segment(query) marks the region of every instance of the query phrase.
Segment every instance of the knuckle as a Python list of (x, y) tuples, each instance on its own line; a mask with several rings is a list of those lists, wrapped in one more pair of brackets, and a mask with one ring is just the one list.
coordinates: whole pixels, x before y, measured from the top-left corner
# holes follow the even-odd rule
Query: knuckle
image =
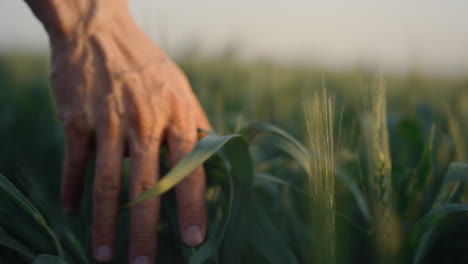
[(196, 133), (191, 133), (191, 131), (179, 131), (175, 130), (177, 131), (170, 131), (173, 132), (172, 135), (173, 139), (176, 140), (180, 143), (186, 144), (189, 145), (195, 145), (197, 142), (196, 137)]
[(136, 137), (137, 138), (142, 141), (151, 140), (153, 141), (157, 133), (155, 132), (162, 130), (160, 126), (154, 116), (155, 115), (149, 114), (143, 114), (131, 117), (131, 126), (133, 130)]
[(135, 184), (134, 188), (134, 192), (137, 194), (139, 194), (151, 189), (151, 188), (155, 186), (155, 182), (143, 181), (144, 182), (139, 182)]
[(115, 92), (106, 96), (102, 101), (100, 106), (98, 106), (98, 110), (97, 121), (107, 127), (116, 128), (120, 125), (120, 121), (122, 116), (124, 112), (124, 108), (121, 104), (119, 99), (120, 95)]
[(199, 167), (198, 167), (187, 176), (177, 187), (177, 188), (183, 192), (191, 192), (195, 193), (199, 190), (202, 190), (205, 184), (205, 180), (202, 173), (204, 171)]
[(193, 146), (197, 143), (197, 132), (195, 128), (195, 126), (186, 126), (187, 123), (181, 122), (184, 124), (180, 125), (173, 125), (169, 127), (169, 137), (178, 144)]
[(177, 195), (177, 199), (178, 207), (182, 215), (187, 216), (196, 216), (203, 212), (205, 208), (205, 188), (203, 182), (199, 181), (194, 181), (190, 182), (184, 182), (185, 186), (180, 186), (176, 189)]
[[(177, 162), (182, 159), (187, 155), (194, 149), (195, 145), (182, 140), (177, 142), (177, 145), (172, 144), (171, 146), (170, 144), (169, 154), (171, 162)], [(186, 181), (190, 181), (191, 176), (186, 177)]]
[(114, 177), (105, 176), (97, 179), (96, 180), (94, 184), (94, 195), (101, 198), (118, 196), (120, 192), (120, 182), (118, 179), (114, 179)]
[(161, 141), (160, 137), (159, 137), (155, 135), (143, 135), (139, 137), (139, 142), (142, 143), (143, 146), (147, 146), (143, 148), (141, 148), (142, 152), (146, 152), (144, 151), (151, 153), (151, 149), (150, 146), (154, 146), (154, 144), (159, 144)]
[(138, 141), (144, 143), (152, 143), (155, 141), (159, 141), (159, 136), (162, 132), (167, 121), (167, 114), (164, 107), (161, 106), (161, 102), (155, 102), (155, 97), (149, 94), (148, 98), (143, 98), (135, 96), (130, 96), (130, 103), (128, 106), (128, 114), (129, 128), (133, 138)]
[(87, 134), (90, 130), (90, 126), (89, 124), (87, 115), (83, 112), (74, 112), (72, 113), (68, 112), (64, 112), (60, 114), (63, 125), (66, 132), (66, 133), (74, 135)]
[(98, 120), (101, 124), (105, 125), (108, 129), (113, 130), (117, 129), (120, 125), (120, 119), (118, 114), (113, 111), (104, 111), (100, 116), (99, 120)]
[(64, 111), (62, 115), (65, 120), (67, 124), (73, 127), (74, 124), (82, 124), (87, 122), (87, 118), (86, 114), (82, 111)]
[(154, 114), (151, 107), (144, 103), (136, 103), (131, 105), (130, 112), (130, 117), (131, 121), (135, 127), (142, 130), (146, 128), (154, 122)]
[(188, 131), (195, 128), (195, 120), (191, 113), (186, 110), (177, 110), (177, 112), (183, 112), (181, 113), (175, 113), (172, 115), (172, 119), (171, 121), (173, 128), (179, 130), (184, 131)]
[(196, 218), (201, 214), (204, 209), (204, 208), (200, 202), (196, 203), (197, 202), (186, 202), (188, 203), (183, 203), (181, 207), (181, 215), (186, 218), (188, 219), (192, 219)]

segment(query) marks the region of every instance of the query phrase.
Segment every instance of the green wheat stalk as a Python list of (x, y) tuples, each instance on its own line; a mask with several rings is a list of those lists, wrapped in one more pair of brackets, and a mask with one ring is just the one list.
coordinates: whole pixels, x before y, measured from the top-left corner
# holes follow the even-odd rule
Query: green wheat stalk
[(364, 98), (365, 110), (362, 121), (362, 128), (369, 164), (368, 184), (370, 199), (372, 205), (375, 222), (374, 225), (375, 236), (379, 262), (384, 263), (392, 263), (397, 261), (399, 252), (401, 247), (401, 233), (399, 219), (394, 209), (392, 199), (392, 163), (391, 158), (387, 122), (386, 84), (383, 78), (379, 77), (375, 87), (368, 90), (368, 95)]
[(335, 146), (334, 135), (335, 101), (333, 97), (328, 96), (326, 88), (320, 94), (316, 93), (311, 101), (304, 103), (304, 107), (308, 137), (308, 146), (312, 152), (316, 154), (310, 160), (310, 168), (309, 181), (312, 197), (312, 202), (314, 210), (312, 219), (316, 233), (317, 244), (315, 246), (315, 263), (336, 263), (335, 234), (335, 177), (336, 173), (335, 168)]

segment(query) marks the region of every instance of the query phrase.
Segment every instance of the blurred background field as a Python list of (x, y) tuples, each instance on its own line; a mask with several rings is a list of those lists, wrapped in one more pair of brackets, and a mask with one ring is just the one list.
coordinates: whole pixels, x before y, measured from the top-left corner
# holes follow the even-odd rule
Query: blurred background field
[[(185, 72), (218, 134), (223, 135), (242, 132), (244, 127), (255, 122), (267, 122), (285, 130), (313, 153), (312, 136), (316, 136), (306, 125), (311, 122), (306, 105), (325, 87), (336, 100), (336, 112), (333, 121), (341, 135), (333, 159), (338, 168), (334, 190), (336, 231), (332, 241), (313, 220), (321, 217), (312, 198), (313, 173), (301, 167), (302, 156), (291, 150), (291, 145), (278, 137), (262, 136), (249, 143), (255, 172), (254, 183), (249, 187), (256, 204), (263, 208), (259, 218), (251, 208), (238, 214), (247, 218), (240, 230), (259, 231), (241, 235), (239, 241), (223, 240), (208, 263), (369, 263), (468, 263), (468, 220), (466, 214), (454, 214), (445, 219), (449, 212), (466, 211), (466, 189), (468, 153), (468, 29), (463, 20), (465, 3), (457, 0), (442, 6), (434, 0), (375, 5), (368, 1), (343, 5), (348, 12), (341, 10), (338, 2), (330, 4), (320, 3), (301, 11), (304, 3), (285, 5), (274, 2), (269, 10), (263, 1), (224, 6), (208, 1), (188, 12), (191, 5), (131, 1), (132, 7), (144, 29), (165, 48)], [(89, 257), (90, 185), (93, 166), (89, 168), (88, 191), (80, 217), (67, 220), (60, 212), (58, 199), (63, 148), (63, 133), (48, 85), (49, 66), (45, 36), (26, 9), (11, 0), (1, 2), (3, 14), (14, 20), (14, 12), (7, 14), (6, 8), (15, 8), (27, 22), (14, 28), (0, 24), (0, 167), (0, 171), (43, 213), (63, 244), (73, 263), (87, 263)], [(0, 205), (0, 263), (30, 263), (29, 259), (6, 245), (7, 238), (14, 238), (34, 254), (58, 254), (49, 236), (3, 193)], [(229, 180), (218, 155), (206, 165), (211, 189), (208, 194), (212, 237), (226, 215), (221, 212), (229, 207)], [(166, 203), (160, 240), (160, 263), (185, 263), (197, 256), (197, 250), (182, 247), (173, 228), (172, 193), (164, 197)], [(126, 263), (126, 227), (128, 210), (122, 211), (119, 263)], [(382, 190), (391, 192), (391, 196), (380, 205), (372, 194), (373, 178), (382, 178), (378, 184)], [(317, 256), (324, 247), (336, 250), (332, 260), (320, 261)], [(288, 23), (275, 20), (284, 10), (297, 10), (297, 17), (284, 15)], [(221, 10), (232, 8), (232, 12), (223, 17), (222, 13), (202, 18), (217, 8)], [(154, 5), (156, 18), (144, 12), (145, 5)], [(262, 230), (272, 231), (270, 237), (261, 236)], [(306, 167), (314, 162), (306, 154)], [(372, 94), (385, 86), (384, 94)], [(235, 217), (228, 227), (236, 228)], [(379, 131), (387, 134), (376, 140)], [(230, 26), (237, 29), (221, 33)], [(435, 214), (424, 216), (438, 208)], [(193, 28), (185, 29), (193, 21)]]
[[(230, 134), (253, 122), (262, 121), (277, 125), (307, 145), (308, 135), (303, 104), (311, 99), (323, 86), (336, 97), (337, 112), (343, 111), (341, 144), (336, 156), (337, 163), (345, 169), (353, 181), (343, 181), (338, 178), (335, 189), (338, 216), (336, 237), (337, 263), (376, 263), (375, 226), (367, 221), (351, 189), (358, 186), (368, 207), (372, 202), (365, 194), (365, 178), (370, 174), (366, 160), (373, 158), (366, 151), (368, 140), (362, 130), (361, 118), (366, 109), (365, 100), (368, 89), (377, 89), (378, 74), (357, 68), (349, 71), (333, 72), (310, 66), (284, 66), (266, 62), (248, 63), (237, 60), (235, 56), (222, 55), (214, 57), (206, 57), (190, 54), (178, 61), (190, 80), (218, 134)], [(468, 80), (461, 78), (436, 78), (421, 74), (416, 69), (407, 75), (385, 75), (388, 104), (387, 116), (394, 185), (404, 189), (394, 189), (394, 200), (404, 235), (401, 239), (404, 263), (413, 260), (416, 251), (407, 244), (415, 225), (432, 207), (434, 196), (441, 188), (450, 161), (467, 162)], [(48, 59), (43, 56), (16, 55), (2, 55), (0, 62), (1, 97), (0, 102), (0, 170), (42, 210), (58, 230), (62, 230), (58, 196), (63, 148), (63, 134), (48, 87)], [(313, 249), (322, 238), (314, 237), (309, 221), (316, 216), (310, 198), (304, 198), (301, 192), (309, 192), (307, 176), (296, 161), (274, 147), (277, 141), (267, 138), (258, 146), (251, 149), (257, 171), (274, 175), (289, 184), (285, 186), (259, 181), (256, 191), (274, 224), (293, 249), (298, 263), (312, 263)], [(468, 222), (465, 215), (458, 215), (443, 224), (443, 231), (434, 239), (423, 263), (465, 263), (468, 256), (465, 249), (468, 245)], [(39, 241), (48, 237), (40, 233), (19, 210), (3, 205), (1, 223), (10, 235), (14, 234), (36, 253), (55, 254), (53, 244)], [(420, 168), (435, 124), (438, 135), (435, 164), (423, 170), (428, 180), (408, 191), (413, 171)], [(181, 249), (178, 241), (169, 230), (161, 239), (170, 263)], [(89, 236), (89, 212), (81, 215), (78, 234), (85, 250)], [(261, 263), (268, 260), (263, 256), (246, 254), (239, 257), (243, 263)], [(13, 251), (0, 247), (1, 256), (8, 260), (15, 255)], [(418, 195), (423, 191), (430, 191), (424, 199)], [(410, 201), (411, 191), (419, 197)], [(248, 251), (259, 253), (253, 245)], [(293, 206), (286, 206), (290, 198)], [(392, 261), (381, 263), (398, 263)]]

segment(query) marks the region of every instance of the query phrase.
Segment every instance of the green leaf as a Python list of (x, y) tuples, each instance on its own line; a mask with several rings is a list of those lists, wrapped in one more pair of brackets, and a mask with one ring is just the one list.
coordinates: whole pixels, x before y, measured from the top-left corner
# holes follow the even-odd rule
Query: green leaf
[(296, 161), (297, 161), (306, 173), (306, 174), (311, 176), (312, 174), (311, 165), (310, 161), (311, 157), (310, 153), (305, 153), (298, 148), (293, 144), (285, 139), (281, 138), (276, 142), (275, 141), (274, 145), (289, 155)]
[[(269, 133), (280, 137), (280, 139), (274, 144), (280, 149), (291, 156), (295, 160), (297, 161), (308, 175), (312, 177), (310, 165), (311, 154), (303, 144), (302, 144), (292, 136), (280, 128), (270, 124), (264, 123), (255, 123), (242, 130), (242, 133), (252, 140), (256, 136), (260, 135), (262, 133)], [(372, 218), (367, 201), (359, 186), (353, 178), (347, 174), (340, 168), (336, 166), (337, 178), (342, 181), (347, 185), (363, 215), (368, 222), (372, 222)]]
[(79, 257), (80, 261), (80, 263), (86, 264), (90, 262), (88, 261), (87, 257), (86, 252), (85, 250), (78, 239), (72, 231), (68, 230), (66, 230), (66, 234), (65, 232), (66, 237), (70, 243), (70, 244), (75, 252), (75, 256), (76, 255)]
[(466, 163), (459, 163), (455, 162), (450, 164), (447, 175), (445, 179), (446, 183), (456, 181), (468, 181), (468, 164)]
[(440, 205), (452, 202), (456, 202), (460, 197), (463, 191), (464, 183), (468, 182), (468, 164), (462, 163), (451, 163), (448, 170), (442, 186), (436, 199), (434, 202), (434, 207), (440, 206)]
[[(257, 179), (272, 182), (289, 188), (302, 192), (299, 188), (293, 187), (286, 181), (277, 177), (264, 173), (256, 172), (254, 175), (255, 179)], [(304, 192), (307, 196), (308, 194)]]
[[(263, 180), (266, 181), (287, 187), (294, 191), (298, 193), (310, 197), (308, 198), (312, 198), (310, 193), (308, 193), (296, 187), (292, 186), (287, 182), (277, 177), (268, 174), (262, 173), (257, 173), (259, 172), (255, 173), (255, 179)], [(336, 216), (342, 219), (358, 230), (363, 232), (364, 234), (368, 234), (367, 230), (359, 224), (355, 222), (349, 217), (345, 215), (345, 214), (338, 211), (335, 211)], [(370, 215), (370, 212), (368, 210), (369, 218), (369, 222), (372, 219)], [(355, 188), (359, 188), (356, 185)]]
[(222, 155), (228, 164), (228, 172), (232, 179), (233, 185), (232, 207), (230, 215), (230, 225), (227, 226), (223, 241), (222, 247), (221, 258), (220, 262), (224, 264), (235, 263), (237, 258), (240, 258), (241, 254), (241, 249), (246, 246), (246, 243), (239, 243), (239, 241), (247, 241), (247, 234), (245, 226), (247, 225), (248, 217), (248, 207), (251, 201), (252, 186), (253, 178), (253, 167), (252, 160), (247, 143), (242, 136), (240, 141), (227, 144)]
[(441, 224), (430, 229), (424, 233), (423, 237), (422, 237), (417, 249), (413, 260), (413, 264), (416, 264), (423, 263), (424, 258), (429, 250), (431, 249), (433, 245), (436, 240), (436, 238), (441, 232)]
[(420, 220), (416, 224), (411, 234), (410, 240), (410, 244), (412, 248), (416, 248), (424, 234), (429, 230), (434, 227), (446, 218), (455, 213), (468, 212), (468, 204), (463, 204), (453, 203), (451, 204), (447, 204), (433, 209), (428, 213)]
[(53, 240), (57, 250), (58, 254), (63, 257), (63, 251), (60, 242), (50, 226), (47, 223), (44, 217), (39, 211), (7, 178), (0, 173), (0, 189), (4, 191), (7, 195), (27, 213), (31, 215), (36, 221), (36, 222), (46, 230)]
[(62, 262), (60, 257), (48, 255), (43, 254), (38, 256), (37, 257), (34, 261), (33, 264), (63, 264), (66, 262)]
[[(438, 196), (434, 203), (434, 207), (433, 211), (439, 208), (444, 206), (444, 204), (458, 200), (460, 195), (463, 190), (462, 182), (468, 182), (468, 164), (462, 163), (451, 163), (450, 165), (443, 184), (441, 188)], [(434, 226), (425, 230), (421, 237), (417, 246), (413, 263), (422, 263), (424, 257), (431, 248), (438, 235), (441, 233), (440, 226)]]
[(1, 189), (17, 204), (24, 209), (25, 212), (29, 214), (38, 222), (42, 225), (46, 222), (44, 218), (36, 207), (13, 185), (6, 177), (1, 174), (0, 175), (0, 189)]
[(373, 218), (368, 205), (367, 201), (358, 184), (354, 179), (343, 170), (338, 167), (337, 166), (336, 171), (337, 179), (341, 180), (348, 187), (356, 202), (361, 212), (364, 217), (369, 223), (373, 221)]
[(0, 245), (11, 249), (28, 258), (32, 260), (37, 256), (21, 242), (12, 237), (1, 227), (0, 228)]
[(418, 195), (423, 188), (429, 174), (430, 170), (432, 166), (432, 162), (433, 150), (435, 145), (438, 140), (438, 134), (435, 126), (433, 126), (431, 133), (429, 138), (425, 144), (423, 152), (421, 157), (416, 168), (413, 172), (411, 177), (408, 178), (408, 186), (406, 189), (406, 194), (409, 199), (403, 202), (407, 205), (413, 203), (416, 199)]
[(307, 156), (309, 155), (309, 151), (301, 143), (288, 133), (282, 129), (273, 125), (266, 123), (262, 123), (261, 122), (252, 124), (241, 130), (241, 134), (246, 136), (249, 140), (249, 141), (258, 135), (262, 133), (270, 133), (281, 137), (292, 144), (296, 149), (304, 155)]
[(252, 199), (251, 214), (255, 220), (249, 226), (249, 238), (259, 251), (268, 261), (268, 263), (277, 264), (289, 263), (293, 264), (298, 262), (293, 252), (284, 239), (284, 237), (274, 225), (262, 206), (258, 206), (257, 199)]
[(243, 233), (239, 230), (245, 214), (242, 210), (248, 200), (248, 190), (251, 186), (253, 178), (253, 169), (248, 147), (244, 138), (240, 135), (221, 136), (209, 135), (199, 141), (197, 145), (193, 151), (187, 155), (167, 174), (161, 180), (156, 186), (145, 192), (138, 197), (127, 206), (132, 206), (167, 192), (191, 173), (195, 169), (214, 154), (224, 147), (225, 158), (229, 165), (228, 169), (235, 187), (234, 188), (232, 203), (230, 206), (231, 209), (229, 214), (235, 224), (226, 226), (225, 237), (221, 236), (209, 241), (205, 249), (195, 256), (193, 261), (201, 262), (215, 254), (216, 250), (219, 246), (219, 241), (224, 241), (224, 243), (231, 244), (235, 241), (234, 245), (225, 248), (229, 248), (232, 253), (236, 252), (236, 243), (238, 246), (238, 238)]
[(130, 207), (152, 198), (163, 194), (168, 191), (180, 182), (215, 153), (221, 149), (224, 145), (228, 144), (234, 146), (241, 141), (243, 141), (242, 136), (235, 134), (236, 135), (220, 136), (209, 135), (200, 140), (194, 150), (188, 154), (171, 170), (152, 188), (144, 192), (133, 201), (126, 206)]
[(293, 186), (288, 182), (284, 180), (274, 176), (264, 173), (256, 172), (254, 175), (254, 179), (264, 181), (277, 184), (288, 188), (300, 194), (310, 197), (310, 193), (304, 191), (297, 187)]
[(226, 215), (224, 222), (219, 228), (213, 231), (211, 235), (203, 244), (192, 256), (190, 259), (190, 264), (203, 264), (207, 260), (214, 256), (218, 251), (219, 247), (220, 247), (225, 235), (226, 231), (231, 219), (231, 215), (234, 197), (234, 188), (233, 184), (232, 177), (229, 177), (229, 185), (230, 189), (229, 196), (229, 206), (223, 211), (225, 211), (223, 215)]

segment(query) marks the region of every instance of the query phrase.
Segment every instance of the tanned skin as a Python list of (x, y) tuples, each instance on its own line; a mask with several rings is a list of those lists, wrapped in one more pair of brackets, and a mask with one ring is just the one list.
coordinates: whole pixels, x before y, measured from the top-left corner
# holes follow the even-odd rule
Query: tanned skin
[[(92, 241), (94, 258), (100, 262), (111, 262), (115, 255), (116, 230), (121, 188), (122, 160), (128, 153), (131, 161), (130, 186), (130, 201), (155, 185), (159, 177), (159, 150), (162, 143), (167, 144), (170, 162), (172, 166), (193, 149), (197, 141), (197, 129), (210, 130), (210, 124), (182, 71), (146, 36), (131, 17), (127, 0), (25, 0), (35, 15), (44, 26), (49, 36), (51, 51), (51, 86), (66, 138), (66, 146), (62, 184), (62, 202), (65, 212), (71, 214), (79, 209), (86, 169), (92, 152), (96, 151), (96, 168), (93, 189), (93, 210)], [(201, 244), (206, 232), (205, 178), (204, 169), (200, 167), (176, 187), (179, 223), (182, 239), (187, 245), (194, 246)], [(136, 264), (154, 263), (156, 256), (157, 229), (161, 200), (154, 198), (131, 208), (129, 263)]]

